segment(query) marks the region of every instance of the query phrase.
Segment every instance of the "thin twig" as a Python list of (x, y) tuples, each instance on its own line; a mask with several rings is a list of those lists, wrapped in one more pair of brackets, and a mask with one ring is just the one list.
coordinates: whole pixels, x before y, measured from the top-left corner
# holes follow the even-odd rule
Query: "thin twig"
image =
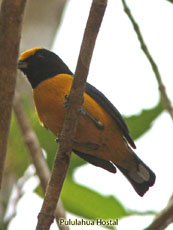
[(15, 194), (14, 198), (13, 195), (11, 200), (10, 198), (10, 206), (11, 212), (10, 210), (10, 215), (8, 215), (5, 219), (4, 223), (3, 224), (3, 230), (8, 229), (8, 226), (11, 221), (17, 214), (17, 205), (19, 201), (24, 194), (23, 188), (25, 183), (33, 176), (33, 171), (31, 174), (31, 172), (27, 170), (22, 178), (20, 178), (14, 187)]
[(146, 230), (163, 230), (169, 225), (172, 223), (173, 223), (173, 196), (172, 196), (168, 203), (167, 207), (162, 210), (156, 217), (155, 219), (150, 226), (145, 229)]
[(151, 65), (157, 81), (158, 83), (161, 96), (162, 100), (163, 103), (165, 108), (169, 113), (172, 119), (173, 119), (173, 108), (171, 104), (171, 102), (168, 97), (166, 91), (165, 87), (162, 81), (161, 75), (157, 66), (157, 65), (154, 60), (151, 54), (150, 53), (148, 48), (144, 40), (141, 32), (139, 27), (132, 14), (129, 7), (127, 5), (125, 1), (126, 0), (122, 0), (122, 1), (124, 8), (125, 13), (126, 13), (130, 20), (133, 26), (139, 41), (140, 42), (141, 48), (146, 56)]
[(59, 150), (56, 155), (52, 173), (46, 192), (46, 194), (42, 208), (39, 214), (38, 219), (37, 230), (49, 230), (54, 218), (54, 212), (57, 201), (58, 201), (63, 184), (69, 164), (72, 148), (73, 140), (74, 138), (81, 106), (83, 101), (83, 95), (86, 81), (92, 56), (95, 43), (104, 14), (107, 4), (107, 0), (93, 0), (89, 16), (86, 27), (78, 61), (73, 82), (72, 87), (70, 94), (68, 98), (68, 102), (67, 111), (65, 116), (65, 120), (61, 137), (60, 138), (60, 143)]
[[(14, 109), (15, 115), (19, 125), (25, 145), (26, 145), (29, 153), (31, 157), (33, 163), (36, 169), (37, 174), (39, 178), (44, 192), (46, 191), (47, 184), (50, 177), (50, 171), (45, 161), (41, 147), (37, 137), (31, 126), (28, 118), (25, 112), (20, 98), (19, 93), (16, 92), (14, 103)], [(67, 230), (70, 228), (67, 226), (63, 225), (59, 225), (59, 219), (65, 219), (65, 212), (62, 204), (60, 200), (59, 200), (55, 214), (56, 219), (60, 230)]]
[[(161, 92), (162, 101), (165, 107), (165, 108), (169, 113), (172, 119), (173, 119), (173, 108), (169, 99), (166, 92), (164, 84), (163, 84), (161, 76), (158, 68), (145, 43), (142, 35), (138, 25), (131, 13), (131, 12), (125, 1), (126, 0), (122, 0), (123, 6), (124, 6), (124, 10), (131, 22), (137, 35), (139, 41), (141, 45), (141, 48), (149, 61), (155, 74), (159, 86), (160, 94)], [(156, 218), (151, 225), (147, 228), (144, 230), (162, 230), (166, 228), (169, 224), (173, 222), (173, 199), (171, 198), (166, 208), (158, 214)]]
[(14, 95), (14, 91), (16, 82), (16, 72), (19, 44), (21, 33), (21, 27), (22, 21), (26, 0), (20, 0), (16, 1), (12, 0), (3, 0), (1, 5), (0, 18), (0, 187), (1, 189), (2, 178), (6, 155), (7, 142), (11, 117), (12, 103)]

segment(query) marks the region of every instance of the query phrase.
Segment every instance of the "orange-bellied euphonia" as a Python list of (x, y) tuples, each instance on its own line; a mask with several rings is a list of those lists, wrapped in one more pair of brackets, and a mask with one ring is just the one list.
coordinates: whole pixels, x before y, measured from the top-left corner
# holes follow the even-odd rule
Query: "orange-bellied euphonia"
[[(84, 97), (84, 101), (78, 123), (76, 135), (73, 145), (73, 152), (93, 165), (101, 167), (113, 173), (116, 173), (116, 167), (122, 172), (132, 185), (137, 193), (141, 196), (155, 183), (155, 175), (137, 156), (130, 147), (136, 148), (134, 143), (130, 135), (126, 124), (118, 111), (114, 106), (103, 94), (90, 84), (87, 82)], [(40, 121), (51, 131), (57, 136), (61, 134), (66, 109), (65, 104), (71, 88), (73, 77), (72, 73), (64, 62), (54, 53), (48, 50), (41, 48), (33, 48), (22, 53), (19, 59), (18, 67), (27, 77), (33, 89), (33, 95), (36, 108)]]

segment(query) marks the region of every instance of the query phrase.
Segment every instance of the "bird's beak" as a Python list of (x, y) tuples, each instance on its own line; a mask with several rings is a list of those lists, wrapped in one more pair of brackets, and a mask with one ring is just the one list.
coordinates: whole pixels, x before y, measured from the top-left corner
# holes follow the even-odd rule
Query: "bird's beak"
[(18, 63), (18, 69), (22, 69), (20, 70), (25, 69), (29, 66), (28, 65), (27, 62), (19, 60)]

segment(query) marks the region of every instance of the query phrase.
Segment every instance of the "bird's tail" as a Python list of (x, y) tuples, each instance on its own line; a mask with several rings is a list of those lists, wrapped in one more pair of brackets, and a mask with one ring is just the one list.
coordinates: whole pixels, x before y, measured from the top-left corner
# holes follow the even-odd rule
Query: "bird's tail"
[(134, 152), (130, 149), (129, 150), (133, 152), (129, 153), (131, 154), (132, 158), (129, 159), (133, 161), (133, 164), (130, 163), (132, 162), (129, 162), (129, 165), (132, 165), (134, 166), (132, 167), (123, 167), (123, 164), (121, 164), (121, 166), (116, 164), (116, 165), (118, 168), (128, 180), (131, 184), (135, 190), (138, 194), (138, 195), (142, 196), (148, 191), (149, 187), (153, 186), (153, 185), (155, 181), (155, 175), (149, 167), (141, 160), (139, 158)]

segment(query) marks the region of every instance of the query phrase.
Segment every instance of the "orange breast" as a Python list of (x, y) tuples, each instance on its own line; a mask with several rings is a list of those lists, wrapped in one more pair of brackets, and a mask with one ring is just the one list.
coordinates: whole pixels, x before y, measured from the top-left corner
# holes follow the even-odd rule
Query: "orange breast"
[[(100, 147), (96, 150), (89, 149), (82, 145), (78, 145), (74, 144), (74, 149), (75, 149), (81, 152), (86, 153), (100, 157), (104, 159), (111, 160), (116, 151), (116, 161), (120, 158), (123, 160), (119, 155), (123, 152), (122, 150), (127, 148), (120, 131), (116, 124), (109, 114), (95, 101), (91, 97), (85, 93), (84, 96), (84, 102), (83, 106), (85, 110), (104, 125), (104, 129), (102, 130), (98, 129), (94, 123), (89, 117), (85, 115), (81, 115), (79, 119), (76, 136), (76, 140), (81, 143), (87, 143), (96, 144)], [(61, 74), (54, 77), (41, 82), (33, 92), (34, 99), (38, 115), (41, 122), (50, 130), (56, 135), (60, 133), (62, 129), (65, 113), (65, 108), (64, 104), (66, 100), (64, 96), (69, 94), (71, 88), (72, 80), (72, 76), (65, 74)]]

